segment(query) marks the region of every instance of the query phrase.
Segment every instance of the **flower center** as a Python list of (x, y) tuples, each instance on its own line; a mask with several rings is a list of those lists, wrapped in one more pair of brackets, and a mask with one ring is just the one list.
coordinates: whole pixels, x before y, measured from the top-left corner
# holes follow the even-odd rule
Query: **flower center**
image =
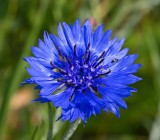
[[(95, 91), (98, 85), (95, 85), (96, 82), (93, 81), (97, 78), (99, 78), (105, 76), (111, 72), (111, 70), (107, 68), (104, 68), (104, 64), (103, 63), (106, 52), (104, 51), (99, 57), (97, 56), (96, 55), (94, 59), (93, 56), (95, 55), (91, 54), (90, 48), (90, 44), (88, 44), (88, 46), (84, 55), (80, 58), (77, 57), (77, 51), (76, 46), (75, 44), (73, 52), (74, 51), (73, 55), (74, 55), (72, 59), (69, 59), (69, 57), (62, 55), (59, 50), (59, 57), (64, 65), (63, 68), (59, 68), (55, 66), (55, 65), (51, 63), (52, 67), (58, 72), (60, 73), (60, 78), (57, 78), (57, 81), (63, 83), (68, 87), (73, 87), (78, 90), (82, 91), (88, 88)], [(117, 58), (116, 60), (113, 61), (117, 61)], [(113, 63), (115, 62), (110, 62)], [(92, 55), (92, 59), (91, 57)]]

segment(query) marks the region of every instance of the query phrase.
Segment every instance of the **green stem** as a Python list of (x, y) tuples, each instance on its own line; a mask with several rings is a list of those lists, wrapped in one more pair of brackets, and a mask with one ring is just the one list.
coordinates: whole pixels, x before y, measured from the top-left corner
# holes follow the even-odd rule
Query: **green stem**
[(52, 140), (53, 130), (53, 115), (52, 108), (50, 103), (48, 103), (48, 113), (49, 123), (49, 127), (48, 131), (47, 140)]
[[(54, 121), (53, 124), (53, 129), (54, 127), (53, 132), (53, 140), (55, 138), (57, 134), (63, 126), (64, 123), (61, 121)], [(61, 114), (61, 109), (59, 108), (57, 108), (54, 115), (54, 120), (56, 120)]]
[(37, 132), (38, 130), (38, 128), (37, 125), (32, 135), (31, 140), (34, 140)]
[(63, 139), (64, 140), (69, 140), (77, 128), (81, 121), (79, 118), (78, 120), (77, 120), (71, 124)]

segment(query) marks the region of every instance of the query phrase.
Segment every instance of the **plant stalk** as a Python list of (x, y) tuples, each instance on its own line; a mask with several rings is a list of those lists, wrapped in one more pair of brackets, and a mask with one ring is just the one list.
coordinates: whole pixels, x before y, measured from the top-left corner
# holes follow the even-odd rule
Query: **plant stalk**
[(63, 140), (69, 140), (77, 128), (81, 121), (82, 120), (78, 119), (76, 121), (71, 124), (68, 130), (64, 136)]

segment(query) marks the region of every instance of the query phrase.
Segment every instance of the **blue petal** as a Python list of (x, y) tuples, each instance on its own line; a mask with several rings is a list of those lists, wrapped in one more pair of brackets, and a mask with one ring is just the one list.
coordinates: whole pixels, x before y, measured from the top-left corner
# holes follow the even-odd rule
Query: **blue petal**
[(53, 57), (48, 55), (47, 53), (43, 52), (40, 48), (36, 47), (32, 47), (31, 49), (33, 54), (38, 58), (40, 58), (50, 61), (52, 61)]
[(123, 40), (120, 40), (111, 46), (108, 50), (106, 56), (111, 56), (115, 54), (120, 51), (121, 48), (124, 43), (125, 39), (121, 39)]
[(131, 96), (131, 92), (135, 92), (135, 89), (128, 87), (127, 86), (123, 88), (124, 87), (118, 87), (106, 86), (104, 90), (105, 90), (106, 93), (115, 94), (115, 95), (120, 97), (123, 98), (130, 96)]
[[(111, 70), (115, 68), (116, 68), (116, 67), (119, 63), (120, 62), (121, 62), (123, 58), (127, 55), (129, 49), (127, 48), (126, 48), (122, 50), (121, 51), (116, 53), (112, 55), (107, 56), (109, 55), (107, 55), (103, 58), (105, 59), (104, 62), (106, 64), (105, 67), (111, 67)], [(111, 62), (113, 61), (111, 60), (113, 60), (116, 59), (119, 61), (117, 62), (116, 63), (116, 64)]]
[(102, 101), (104, 100), (100, 98), (95, 95), (97, 93), (92, 93), (89, 91), (87, 91), (86, 95), (89, 101), (92, 105), (96, 107), (100, 106), (101, 108), (105, 108), (106, 106), (105, 101)]
[(74, 24), (73, 28), (72, 29), (72, 33), (75, 40), (76, 44), (79, 44), (80, 40), (80, 30), (81, 32), (80, 25), (80, 19), (77, 19)]
[[(54, 45), (53, 41), (52, 40), (47, 32), (44, 32), (44, 39), (45, 45), (46, 47), (42, 49), (45, 51), (46, 50), (49, 55), (51, 52), (51, 56), (53, 54), (58, 55), (58, 52), (55, 46)], [(39, 45), (41, 48), (41, 45), (42, 41), (38, 42), (40, 43)], [(43, 43), (42, 46), (43, 47)]]
[[(120, 117), (120, 113), (119, 109), (117, 105), (113, 103), (111, 104), (112, 103), (108, 104), (107, 109), (106, 107), (105, 111), (108, 112), (110, 111), (118, 117), (119, 118)], [(108, 111), (108, 110), (109, 110), (109, 111)]]
[(79, 118), (79, 113), (78, 109), (75, 109), (72, 113), (70, 120), (71, 123), (75, 121), (75, 120)]
[(58, 34), (60, 38), (64, 45), (65, 46), (67, 47), (68, 45), (67, 41), (65, 37), (65, 36), (61, 23), (59, 23), (58, 30)]
[(51, 71), (53, 70), (48, 69), (42, 65), (39, 64), (34, 62), (35, 61), (28, 61), (29, 65), (30, 63), (31, 68), (26, 68), (26, 69), (31, 76), (35, 76), (39, 77), (42, 76), (47, 77), (52, 76), (55, 74)]
[(71, 121), (69, 122), (72, 122), (77, 119), (80, 118), (86, 123), (86, 119), (84, 113), (82, 112), (77, 108), (70, 108), (68, 109), (62, 109), (62, 113), (60, 117), (57, 119), (61, 119), (62, 117), (62, 121), (69, 120)]
[[(134, 63), (134, 62), (138, 56), (139, 55), (135, 54), (133, 55), (129, 55), (118, 61), (112, 68), (113, 69), (114, 69), (114, 72), (117, 71), (118, 71), (122, 69), (127, 66), (128, 66)], [(112, 71), (113, 71), (113, 70), (112, 70)]]
[(92, 30), (89, 30), (91, 29), (85, 26), (84, 27), (84, 35), (85, 45), (87, 49), (88, 45), (92, 46), (92, 37), (93, 39), (92, 34)]
[(23, 86), (27, 84), (35, 84), (35, 82), (36, 81), (32, 80), (32, 78), (29, 78), (25, 80), (20, 84)]
[(64, 54), (68, 56), (69, 56), (70, 52), (70, 50), (67, 44), (67, 47), (65, 43), (63, 45), (63, 43), (58, 37), (53, 34), (50, 34), (50, 36), (53, 41), (58, 49)]
[[(53, 83), (49, 85), (42, 88), (39, 95), (40, 96), (44, 98), (46, 98), (43, 96), (47, 96), (48, 98), (49, 95), (52, 96), (51, 94), (61, 85), (59, 83), (55, 84), (54, 85)], [(50, 101), (47, 97), (46, 99), (48, 99)]]
[(52, 67), (50, 63), (50, 61), (45, 60), (45, 59), (33, 57), (26, 57), (22, 59), (24, 59), (24, 60), (28, 62), (28, 61), (32, 61), (36, 63), (38, 63), (46, 67)]
[(85, 41), (84, 36), (84, 28), (81, 28), (80, 33), (80, 40), (78, 44), (76, 44), (77, 46), (77, 53), (80, 59), (81, 59), (84, 54), (86, 51)]
[(38, 102), (43, 103), (50, 102), (48, 99), (40, 97), (41, 98), (37, 98), (31, 101), (35, 102)]
[(106, 48), (106, 44), (107, 44), (111, 36), (112, 32), (112, 30), (107, 30), (104, 34), (100, 42), (97, 47), (97, 51), (99, 52), (103, 52)]
[(58, 93), (54, 95), (47, 96), (43, 96), (43, 98), (45, 98), (50, 101), (54, 103), (53, 104), (57, 107), (61, 106), (63, 108), (67, 108), (69, 104), (69, 100), (71, 95), (72, 95), (72, 91), (71, 93), (72, 89), (73, 88), (68, 88), (68, 89), (62, 92)]
[(82, 28), (87, 27), (90, 33), (91, 31), (92, 33), (92, 26), (90, 22), (90, 19), (87, 19), (83, 25)]
[(64, 32), (66, 39), (68, 43), (68, 45), (73, 52), (73, 48), (75, 44), (75, 43), (72, 32), (68, 25), (65, 23), (63, 23), (64, 28)]
[(97, 46), (99, 43), (103, 35), (103, 31), (104, 25), (102, 24), (103, 25), (99, 25), (96, 29), (93, 35), (93, 46), (92, 46), (96, 51)]
[(127, 109), (127, 105), (126, 104), (123, 100), (123, 99), (118, 96), (119, 95), (113, 94), (112, 94), (106, 90), (106, 88), (100, 86), (98, 89), (99, 91), (102, 95), (105, 100), (110, 103), (114, 103), (122, 108)]
[(132, 64), (134, 65), (130, 65), (128, 66), (123, 68), (121, 71), (126, 74), (129, 74), (137, 72), (138, 70), (142, 65), (143, 64)]
[(131, 74), (125, 75), (117, 73), (118, 74), (110, 75), (106, 78), (108, 81), (108, 83), (113, 84), (111, 83), (122, 84), (127, 85), (132, 84), (138, 81), (142, 80), (142, 79), (138, 77)]
[(53, 79), (55, 78), (49, 77), (33, 77), (32, 79), (39, 85), (42, 87), (54, 86), (53, 85), (53, 84), (56, 85), (60, 85), (59, 81), (58, 83), (57, 80)]

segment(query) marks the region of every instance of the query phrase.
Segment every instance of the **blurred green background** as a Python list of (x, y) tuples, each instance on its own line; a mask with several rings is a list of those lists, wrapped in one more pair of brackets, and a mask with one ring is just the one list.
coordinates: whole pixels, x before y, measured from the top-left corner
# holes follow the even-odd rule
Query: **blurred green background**
[[(104, 23), (106, 29), (112, 28), (114, 36), (126, 37), (126, 41), (123, 47), (129, 47), (130, 49), (129, 53), (138, 53), (139, 55), (137, 62), (143, 64), (137, 75), (143, 78), (144, 80), (132, 85), (138, 89), (138, 92), (133, 94), (131, 97), (126, 99), (128, 106), (128, 110), (121, 110), (121, 118), (119, 119), (110, 113), (108, 114), (103, 113), (100, 115), (94, 116), (89, 119), (87, 124), (85, 127), (82, 123), (73, 135), (72, 140), (146, 140), (160, 140), (160, 0), (77, 0), (1, 0), (0, 5), (0, 88), (0, 140), (45, 140), (48, 128), (48, 117), (47, 104), (32, 103), (31, 100), (35, 98), (38, 91), (34, 91), (32, 86), (21, 87), (19, 83), (28, 77), (24, 67), (28, 65), (22, 60), (23, 57), (31, 55), (30, 45), (37, 45), (38, 38), (43, 38), (43, 32), (46, 30), (57, 35), (57, 27), (59, 22), (65, 21), (70, 24), (74, 22), (77, 18), (80, 18), (82, 22), (91, 17), (97, 21), (97, 24)], [(61, 139), (69, 124), (67, 121), (63, 123), (61, 121), (53, 123), (57, 125), (53, 127), (54, 139)], [(55, 109), (53, 106), (53, 111), (55, 115)], [(56, 120), (56, 116), (54, 116), (54, 120)]]

